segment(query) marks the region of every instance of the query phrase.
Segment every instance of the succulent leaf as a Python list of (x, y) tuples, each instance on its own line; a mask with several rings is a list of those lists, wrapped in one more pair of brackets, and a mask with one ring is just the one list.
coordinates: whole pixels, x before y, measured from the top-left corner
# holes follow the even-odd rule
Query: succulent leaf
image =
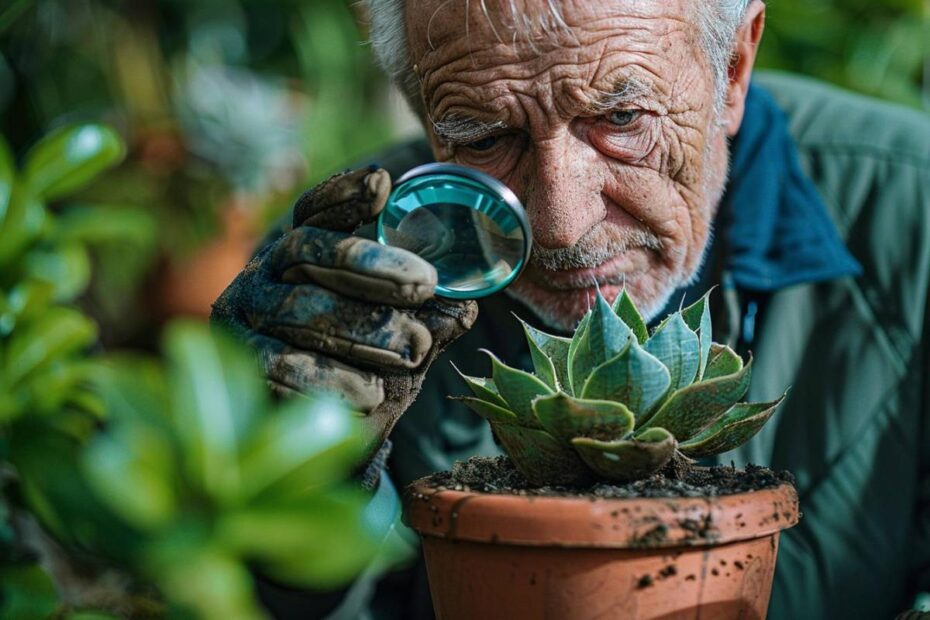
[(742, 358), (730, 348), (726, 346), (714, 344), (711, 349), (709, 361), (705, 370), (703, 379), (708, 380), (719, 377), (733, 374), (739, 371), (743, 366)]
[(534, 415), (531, 404), (536, 397), (553, 394), (555, 392), (541, 380), (533, 375), (524, 371), (508, 367), (489, 351), (482, 350), (491, 357), (493, 369), (492, 376), (500, 395), (517, 417), (521, 424), (530, 428), (539, 428), (539, 424)]
[(703, 379), (712, 343), (713, 336), (709, 297), (712, 291), (708, 291), (702, 298), (681, 312), (682, 316), (688, 327), (697, 333), (700, 339), (701, 348), (699, 369), (697, 375), (698, 380)]
[(569, 385), (569, 390), (573, 395), (575, 392), (574, 384), (575, 368), (575, 358), (577, 354), (579, 346), (586, 337), (588, 325), (591, 317), (591, 311), (588, 311), (579, 322), (570, 342), (568, 355), (567, 366)]
[(473, 393), (476, 398), (496, 405), (503, 408), (507, 408), (508, 404), (500, 394), (493, 380), (489, 378), (467, 376), (463, 373), (452, 363), (453, 368), (466, 383)]
[(516, 414), (506, 408), (479, 398), (465, 397), (454, 397), (450, 399), (461, 402), (477, 414), (490, 422), (510, 424), (518, 424), (518, 419)]
[(668, 391), (671, 380), (669, 372), (663, 363), (635, 342), (631, 342), (625, 351), (595, 369), (588, 378), (580, 394), (582, 398), (594, 400), (610, 400), (623, 403), (639, 418), (652, 408)]
[(766, 403), (746, 403), (734, 405), (729, 411), (716, 422), (696, 436), (680, 445), (680, 449), (685, 455), (695, 458), (720, 454), (738, 447), (753, 437), (767, 422), (784, 399), (784, 395), (777, 400)]
[(674, 391), (691, 384), (696, 377), (700, 364), (700, 340), (696, 333), (690, 329), (683, 319), (680, 313), (675, 313), (656, 330), (646, 344), (645, 349), (663, 363), (668, 370), (671, 378), (670, 389)]
[(744, 396), (750, 384), (752, 363), (751, 358), (749, 363), (737, 373), (694, 384), (677, 391), (660, 407), (658, 411), (643, 424), (643, 428), (661, 427), (669, 431), (680, 441), (686, 441), (714, 423), (740, 399)]
[(585, 481), (590, 475), (577, 453), (566, 443), (558, 440), (544, 430), (528, 428), (511, 424), (492, 423), (491, 425), (500, 443), (519, 471), (533, 484), (539, 485), (552, 484), (575, 484)]
[(568, 350), (572, 340), (547, 334), (532, 327), (518, 317), (524, 329), (529, 347), (536, 375), (555, 390), (568, 387), (567, 368)]
[(592, 355), (592, 364), (588, 370), (613, 358), (625, 349), (633, 337), (633, 332), (610, 307), (602, 296), (598, 294), (588, 327), (588, 337), (587, 341)]
[(653, 428), (634, 439), (609, 442), (580, 437), (572, 440), (572, 444), (584, 462), (600, 476), (613, 480), (624, 482), (644, 478), (656, 472), (669, 462), (675, 451), (677, 443), (673, 435), (662, 428)]
[(647, 326), (642, 316), (629, 296), (624, 288), (613, 304), (612, 310), (632, 331), (637, 338), (640, 345), (644, 345), (649, 337)]
[(570, 359), (570, 377), (574, 394), (579, 395), (586, 379), (596, 367), (611, 359), (623, 351), (634, 338), (631, 330), (611, 309), (600, 294), (594, 307)]
[(618, 402), (577, 399), (562, 392), (551, 396), (539, 398), (532, 404), (537, 417), (545, 430), (561, 441), (567, 442), (576, 437), (586, 437), (608, 441), (625, 438), (633, 429), (635, 421), (634, 417), (627, 407)]

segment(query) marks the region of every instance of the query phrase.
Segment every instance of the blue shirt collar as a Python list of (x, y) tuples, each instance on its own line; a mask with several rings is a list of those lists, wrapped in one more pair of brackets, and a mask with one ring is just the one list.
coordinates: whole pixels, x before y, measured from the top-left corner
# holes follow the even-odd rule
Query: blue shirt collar
[(770, 292), (797, 284), (824, 281), (861, 274), (861, 267), (847, 250), (814, 184), (801, 168), (797, 150), (789, 131), (787, 117), (765, 90), (753, 84), (748, 94), (744, 119), (738, 134), (731, 143), (730, 180), (719, 210), (716, 225), (718, 234), (724, 245), (724, 265), (737, 288), (758, 292)]

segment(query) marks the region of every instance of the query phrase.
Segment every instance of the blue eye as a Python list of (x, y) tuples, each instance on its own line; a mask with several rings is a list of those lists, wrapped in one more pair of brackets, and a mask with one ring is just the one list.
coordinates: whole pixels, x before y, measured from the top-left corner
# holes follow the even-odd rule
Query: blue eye
[(495, 136), (489, 136), (470, 143), (466, 145), (467, 148), (479, 151), (485, 151), (494, 147), (499, 139)]
[(608, 115), (609, 122), (615, 126), (620, 127), (624, 127), (629, 125), (636, 121), (640, 116), (641, 112), (637, 110), (619, 110), (613, 112)]

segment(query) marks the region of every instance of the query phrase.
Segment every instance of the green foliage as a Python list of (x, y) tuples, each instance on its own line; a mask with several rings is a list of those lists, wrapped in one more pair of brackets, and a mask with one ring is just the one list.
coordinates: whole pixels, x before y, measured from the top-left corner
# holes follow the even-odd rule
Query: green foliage
[[(167, 331), (165, 340), (166, 366), (141, 358), (111, 357), (97, 375), (108, 413), (106, 428), (64, 460), (50, 453), (61, 449), (44, 438), (30, 436), (31, 441), (17, 442), (13, 455), (34, 505), (50, 508), (43, 520), (63, 540), (89, 547), (137, 568), (142, 577), (157, 585), (171, 603), (194, 610), (199, 618), (257, 617), (248, 566), (293, 585), (327, 588), (343, 584), (367, 565), (376, 549), (377, 535), (362, 518), (367, 494), (345, 482), (368, 446), (357, 422), (340, 401), (325, 397), (298, 399), (278, 405), (272, 404), (252, 358), (234, 342), (197, 324), (175, 324)], [(81, 496), (61, 492), (64, 485), (52, 483), (52, 479), (71, 481), (67, 487), (87, 489)], [(64, 467), (50, 472), (56, 461)]]
[(769, 419), (782, 399), (770, 403), (738, 404), (748, 390), (752, 366), (727, 347), (713, 343), (708, 296), (668, 317), (650, 335), (638, 310), (624, 290), (611, 308), (599, 294), (594, 308), (583, 318), (571, 339), (548, 335), (524, 324), (534, 366), (534, 374), (510, 368), (490, 353), (493, 371), (492, 379), (462, 376), (475, 396), (458, 399), (489, 421), (503, 447), (525, 477), (535, 484), (578, 484), (597, 478), (619, 481), (639, 480), (660, 470), (678, 451), (686, 457), (704, 457), (732, 450), (751, 438)]
[(766, 27), (758, 62), (759, 67), (775, 68), (813, 76), (863, 93), (926, 109), (930, 106), (930, 86), (927, 69), (930, 64), (930, 12), (924, 0), (780, 0), (767, 3)]
[[(167, 364), (140, 357), (112, 355), (94, 366), (93, 383), (105, 401), (105, 427), (81, 439), (28, 417), (10, 431), (12, 461), (27, 505), (60, 543), (129, 569), (136, 578), (155, 585), (171, 606), (207, 619), (263, 617), (253, 598), (252, 569), (289, 585), (327, 589), (344, 584), (372, 562), (383, 534), (369, 523), (363, 510), (370, 496), (347, 480), (370, 444), (359, 423), (340, 400), (324, 396), (297, 399), (277, 404), (271, 402), (253, 359), (237, 342), (200, 324), (179, 323), (168, 328), (163, 342)], [(9, 604), (20, 604), (32, 594), (20, 591)], [(22, 573), (31, 583), (38, 583), (33, 573)]]
[(69, 230), (72, 219), (52, 211), (45, 200), (59, 199), (85, 186), (104, 170), (117, 164), (122, 158), (125, 150), (120, 137), (111, 129), (100, 125), (86, 124), (61, 128), (38, 142), (26, 156), (22, 172), (18, 172), (5, 141), (0, 137), (0, 424), (7, 424), (27, 413), (38, 414), (56, 411), (67, 405), (81, 403), (95, 410), (94, 397), (86, 388), (88, 366), (82, 354), (97, 338), (96, 325), (81, 313), (69, 306), (86, 289), (90, 278), (89, 242), (94, 240), (90, 232), (100, 228), (107, 216), (95, 212), (93, 207), (85, 207), (82, 230)]
[[(140, 584), (152, 584), (171, 610), (204, 619), (264, 617), (253, 596), (253, 569), (289, 585), (326, 589), (341, 585), (370, 565), (383, 535), (363, 510), (370, 496), (350, 481), (351, 473), (371, 448), (358, 420), (339, 399), (320, 396), (273, 403), (253, 356), (234, 340), (203, 325), (175, 324), (164, 333), (164, 362), (131, 355), (90, 356), (98, 335), (96, 325), (74, 306), (89, 282), (88, 245), (141, 232), (148, 221), (111, 207), (86, 204), (52, 210), (44, 201), (76, 191), (123, 156), (122, 142), (112, 130), (95, 124), (59, 129), (30, 150), (19, 174), (3, 140), (0, 144), (0, 408), (0, 618), (66, 617), (72, 610), (64, 606), (49, 575), (29, 559), (42, 543), (22, 523), (37, 523), (70, 556), (79, 555), (82, 574), (90, 566), (123, 571)], [(110, 597), (132, 616), (144, 616), (166, 606), (148, 596), (133, 596), (115, 587)], [(86, 618), (103, 617), (94, 610), (80, 610)]]

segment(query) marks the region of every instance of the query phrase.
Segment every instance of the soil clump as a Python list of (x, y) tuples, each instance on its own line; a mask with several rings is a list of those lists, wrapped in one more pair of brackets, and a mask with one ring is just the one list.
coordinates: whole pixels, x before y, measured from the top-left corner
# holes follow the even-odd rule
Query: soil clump
[(791, 472), (774, 470), (750, 464), (743, 470), (730, 466), (699, 466), (683, 458), (676, 458), (657, 474), (649, 478), (625, 484), (598, 481), (585, 486), (552, 486), (534, 487), (519, 472), (507, 456), (493, 457), (475, 457), (456, 463), (450, 471), (436, 473), (422, 480), (430, 486), (459, 491), (498, 494), (551, 497), (565, 496), (616, 499), (624, 498), (709, 497), (727, 495), (773, 487), (786, 483), (795, 484)]

